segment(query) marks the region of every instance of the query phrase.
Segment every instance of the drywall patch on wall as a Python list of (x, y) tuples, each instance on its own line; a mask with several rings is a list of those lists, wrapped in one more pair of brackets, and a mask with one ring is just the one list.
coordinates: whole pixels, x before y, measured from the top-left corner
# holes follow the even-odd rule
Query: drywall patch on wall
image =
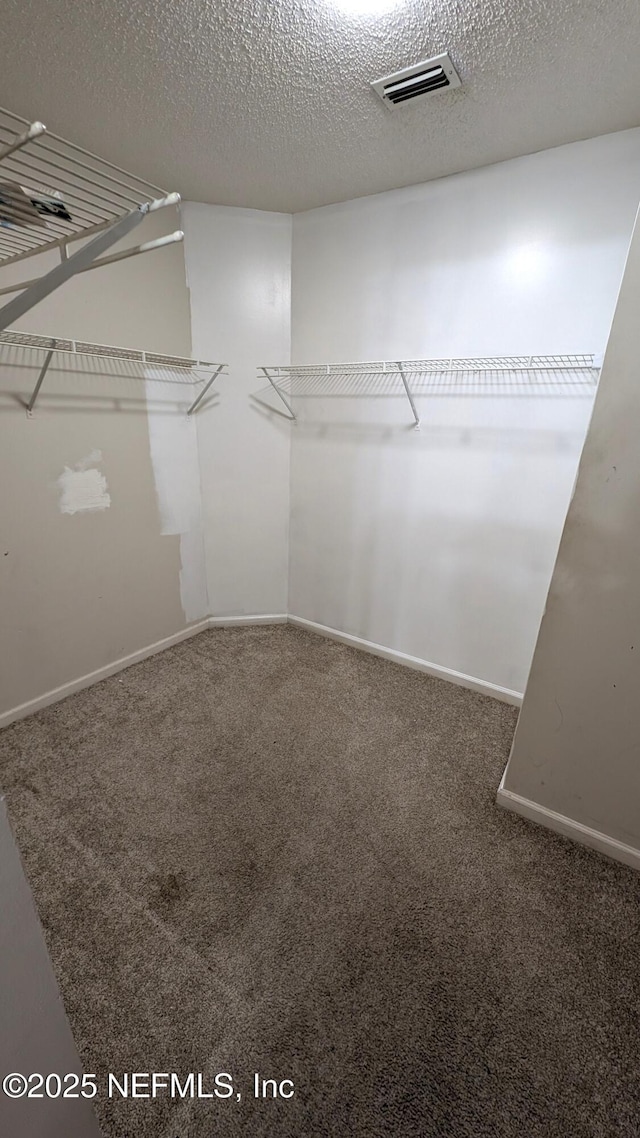
[(102, 451), (94, 450), (72, 468), (66, 467), (56, 482), (60, 492), (59, 508), (62, 513), (72, 515), (83, 512), (103, 511), (112, 504), (105, 477), (96, 465), (102, 461)]
[(291, 425), (285, 416), (270, 411), (250, 396), (268, 383), (255, 379), (258, 365), (271, 360), (288, 363), (290, 352), (291, 271), (292, 216), (189, 202), (183, 206), (184, 247), (191, 304), (193, 354), (201, 358), (227, 361), (230, 375), (215, 384), (211, 395), (196, 413), (202, 486), (203, 514), (210, 612), (217, 616), (281, 613), (287, 610), (288, 580), (289, 462)]
[(182, 607), (187, 621), (197, 621), (209, 615), (202, 523), (200, 478), (195, 420), (187, 416), (186, 409), (194, 397), (190, 387), (183, 397), (160, 379), (154, 369), (147, 369), (145, 382), (150, 448), (162, 535), (179, 535), (181, 564), (180, 577), (180, 594)]

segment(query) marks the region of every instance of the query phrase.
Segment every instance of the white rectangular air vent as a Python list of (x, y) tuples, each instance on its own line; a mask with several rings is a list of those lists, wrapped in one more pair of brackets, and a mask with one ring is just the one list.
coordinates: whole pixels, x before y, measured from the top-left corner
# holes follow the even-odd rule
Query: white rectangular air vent
[(461, 87), (461, 82), (448, 54), (445, 53), (404, 69), (375, 81), (370, 84), (388, 108), (392, 110), (407, 103), (433, 95), (439, 91)]

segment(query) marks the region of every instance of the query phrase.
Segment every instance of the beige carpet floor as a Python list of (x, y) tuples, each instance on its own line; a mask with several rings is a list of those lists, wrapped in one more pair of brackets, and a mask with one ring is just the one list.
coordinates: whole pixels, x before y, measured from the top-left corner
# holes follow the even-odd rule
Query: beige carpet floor
[[(287, 626), (209, 631), (8, 728), (0, 737), (0, 779), (85, 1069), (99, 1076), (98, 1117), (107, 1138), (307, 1138), (396, 1135), (400, 1138), (636, 1138), (640, 1131), (640, 878), (632, 872), (500, 810), (493, 804), (517, 717), (509, 706)], [(206, 1091), (219, 1071), (233, 1074), (233, 1099), (109, 1100), (103, 1088), (107, 1072), (202, 1072)], [(254, 1100), (254, 1073), (262, 1078), (294, 1080), (293, 1099)]]

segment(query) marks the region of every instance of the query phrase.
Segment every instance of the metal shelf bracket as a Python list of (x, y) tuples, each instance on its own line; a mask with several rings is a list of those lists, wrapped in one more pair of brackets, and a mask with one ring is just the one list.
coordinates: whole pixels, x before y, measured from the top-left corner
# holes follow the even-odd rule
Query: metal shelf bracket
[(297, 422), (297, 417), (290, 403), (276, 384), (267, 367), (262, 367), (261, 370), (269, 381), (276, 393), (287, 409), (287, 410), (292, 421)]
[(31, 417), (36, 400), (50, 364), (54, 353), (53, 346), (46, 356), (27, 407), (27, 415)]
[(402, 361), (398, 361), (397, 364), (405, 391), (411, 407), (415, 422), (415, 429), (420, 431), (420, 419), (416, 407), (413, 395), (406, 377), (404, 367)]
[(220, 364), (211, 376), (201, 391), (188, 409), (187, 414), (189, 416), (195, 411), (207, 392), (219, 375), (225, 366), (224, 364)]

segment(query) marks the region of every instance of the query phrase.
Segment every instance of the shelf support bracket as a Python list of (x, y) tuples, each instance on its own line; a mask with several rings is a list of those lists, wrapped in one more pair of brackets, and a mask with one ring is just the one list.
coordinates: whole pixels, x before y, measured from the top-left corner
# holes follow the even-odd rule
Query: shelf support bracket
[[(27, 406), (27, 415), (31, 416), (35, 403), (53, 356), (54, 347), (53, 346), (47, 354), (41, 369), (32, 394), (29, 402)], [(51, 343), (55, 346), (55, 340)]]
[(294, 412), (292, 406), (284, 395), (280, 390), (266, 367), (261, 367), (260, 369), (265, 375), (281, 400), (288, 410), (290, 418), (294, 421), (297, 421), (297, 417)]
[[(84, 273), (142, 254), (182, 241), (184, 236), (183, 231), (179, 230), (169, 235), (146, 242), (140, 245), (128, 248), (121, 252), (97, 259), (83, 268), (78, 269), (77, 273)], [(43, 278), (35, 278), (0, 288), (0, 296), (21, 291), (37, 284)], [(61, 243), (60, 248), (61, 261), (68, 261), (68, 252), (65, 245)]]
[(13, 300), (0, 309), (0, 332), (7, 328), (73, 276), (89, 267), (99, 256), (143, 221), (150, 208), (149, 204), (145, 203), (117, 221), (107, 230), (101, 233), (38, 280), (27, 287)]
[(415, 422), (415, 429), (419, 431), (420, 425), (420, 419), (418, 415), (413, 396), (406, 377), (404, 366), (402, 361), (398, 361), (397, 364), (405, 391), (411, 407)]
[(225, 365), (224, 364), (220, 364), (205, 384), (201, 392), (200, 392), (187, 411), (187, 415), (191, 415), (196, 409), (222, 370)]

